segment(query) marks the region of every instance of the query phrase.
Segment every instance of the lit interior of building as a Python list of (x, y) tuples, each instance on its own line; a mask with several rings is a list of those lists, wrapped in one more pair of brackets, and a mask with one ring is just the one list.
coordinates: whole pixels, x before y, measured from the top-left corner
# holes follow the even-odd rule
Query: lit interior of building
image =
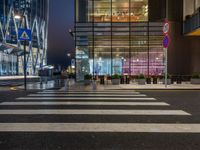
[(164, 70), (164, 59), (162, 44), (163, 33), (162, 32), (162, 22), (148, 22), (148, 0), (111, 0), (87, 0), (77, 0), (76, 3), (76, 61), (77, 80), (82, 80), (84, 74), (103, 75), (111, 75), (115, 74), (126, 75), (137, 75), (141, 74), (148, 75), (161, 75)]

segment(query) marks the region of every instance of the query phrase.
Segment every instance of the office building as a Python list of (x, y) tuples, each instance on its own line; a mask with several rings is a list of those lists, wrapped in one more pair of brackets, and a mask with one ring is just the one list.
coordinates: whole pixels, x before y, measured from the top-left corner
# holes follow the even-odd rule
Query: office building
[(126, 75), (135, 75), (144, 74), (148, 76), (153, 75), (161, 75), (164, 70), (163, 58), (164, 58), (162, 43), (163, 36), (162, 29), (163, 22), (159, 20), (153, 22), (149, 21), (149, 4), (148, 0), (102, 0), (76, 0), (76, 23), (75, 27), (76, 35), (76, 63), (77, 79), (82, 81), (84, 74), (103, 75), (111, 75), (115, 74)]
[[(195, 37), (189, 37), (188, 35), (195, 34), (189, 31), (191, 28), (196, 31), (197, 27), (200, 27), (198, 24), (189, 23), (193, 26), (188, 27), (188, 15), (193, 16), (193, 14), (199, 15), (196, 20), (200, 21), (199, 12), (199, 0), (118, 0), (75, 0), (75, 26), (76, 60), (76, 68), (77, 80), (83, 80), (85, 74), (100, 75), (112, 75), (116, 74), (133, 76), (143, 74), (146, 76), (158, 76), (164, 74), (164, 62), (165, 58), (163, 48), (163, 36), (162, 27), (166, 19), (166, 17), (170, 24), (170, 30), (169, 34), (170, 38), (170, 44), (168, 50), (168, 70), (171, 75), (190, 75), (194, 72), (200, 71), (199, 62), (199, 52), (197, 47), (200, 47), (199, 39)], [(194, 54), (198, 52), (198, 56)]]
[(0, 63), (0, 75), (9, 75), (24, 74), (23, 69), (24, 64), (23, 63), (24, 56), (23, 47), (23, 42), (18, 41), (18, 28), (22, 28), (26, 27), (32, 30), (32, 42), (28, 42), (26, 47), (27, 51), (26, 50), (27, 58), (26, 56), (27, 62), (27, 74), (32, 75), (37, 74), (38, 69), (46, 65), (47, 48), (48, 20), (48, 11), (49, 4), (48, 0), (1, 0), (0, 3)]

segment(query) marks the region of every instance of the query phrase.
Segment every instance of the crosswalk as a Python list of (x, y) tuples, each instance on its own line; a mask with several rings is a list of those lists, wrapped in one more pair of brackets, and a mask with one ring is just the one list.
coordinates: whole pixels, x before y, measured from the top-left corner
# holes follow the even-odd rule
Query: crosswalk
[[(66, 92), (50, 90), (34, 93), (24, 97), (19, 97), (12, 101), (5, 101), (0, 103), (0, 132), (122, 132), (131, 133), (135, 132), (150, 133), (200, 133), (200, 124), (169, 122), (165, 122), (163, 118), (184, 117), (189, 117), (193, 115), (183, 110), (178, 110), (172, 109), (171, 105), (165, 102), (141, 93), (135, 91), (123, 90), (93, 91), (70, 91)], [(6, 116), (8, 119), (7, 123), (1, 119)], [(141, 122), (140, 118), (144, 119)]]

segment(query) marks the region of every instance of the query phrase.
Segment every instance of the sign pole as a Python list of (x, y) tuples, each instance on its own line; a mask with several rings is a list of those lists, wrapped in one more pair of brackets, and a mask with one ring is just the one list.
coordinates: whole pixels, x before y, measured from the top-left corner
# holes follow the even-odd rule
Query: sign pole
[[(27, 68), (26, 55), (26, 38), (24, 41), (24, 86), (25, 92), (27, 89)], [(26, 18), (24, 14), (23, 18), (24, 16), (24, 25), (25, 29), (27, 29), (26, 22)]]
[(26, 92), (27, 88), (27, 74), (26, 67), (27, 69), (26, 60), (26, 40), (24, 40), (24, 88)]
[(167, 55), (168, 48), (170, 41), (170, 37), (169, 39), (168, 33), (170, 29), (170, 25), (168, 21), (166, 21), (163, 27), (163, 35), (164, 33), (163, 46), (164, 53), (165, 57), (164, 55), (165, 59), (164, 61), (165, 67), (165, 88), (167, 88), (168, 82), (167, 83), (168, 79), (168, 53)]
[(165, 88), (167, 88), (168, 82), (167, 83), (168, 78), (167, 74), (168, 76), (168, 60), (167, 62), (168, 57), (167, 54), (168, 56), (167, 52), (167, 48), (164, 48), (165, 58)]
[(24, 28), (19, 28), (18, 31), (18, 39), (19, 41), (23, 41), (24, 51), (24, 69), (23, 67), (24, 73), (24, 89), (26, 92), (27, 88), (27, 65), (26, 50), (26, 46), (28, 41), (32, 42), (30, 41), (32, 41), (32, 33), (30, 29), (27, 29), (26, 22), (26, 17), (24, 16), (23, 15), (24, 19)]

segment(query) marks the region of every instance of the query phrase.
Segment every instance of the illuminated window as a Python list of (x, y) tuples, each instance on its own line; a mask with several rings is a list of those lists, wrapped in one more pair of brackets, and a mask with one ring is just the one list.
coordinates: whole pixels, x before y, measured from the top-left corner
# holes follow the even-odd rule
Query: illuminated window
[(148, 0), (131, 0), (131, 11), (130, 9), (131, 22), (144, 21), (148, 21)]

